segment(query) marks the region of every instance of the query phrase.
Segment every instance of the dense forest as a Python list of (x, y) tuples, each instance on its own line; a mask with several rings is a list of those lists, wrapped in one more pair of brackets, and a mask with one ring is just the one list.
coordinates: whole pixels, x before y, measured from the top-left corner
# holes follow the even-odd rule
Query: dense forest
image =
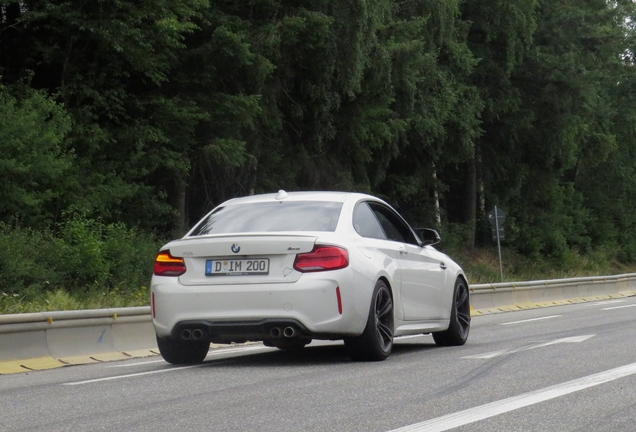
[(506, 210), (506, 244), (524, 256), (560, 257), (572, 250), (585, 254), (603, 248), (619, 261), (636, 262), (636, 2), (627, 0), (0, 0), (0, 292), (26, 294), (54, 288), (118, 290), (148, 284), (148, 266), (161, 242), (183, 234), (190, 225), (223, 200), (240, 195), (287, 190), (341, 190), (367, 192), (383, 197), (415, 224), (436, 227), (470, 249), (492, 242), (487, 212), (496, 205)]

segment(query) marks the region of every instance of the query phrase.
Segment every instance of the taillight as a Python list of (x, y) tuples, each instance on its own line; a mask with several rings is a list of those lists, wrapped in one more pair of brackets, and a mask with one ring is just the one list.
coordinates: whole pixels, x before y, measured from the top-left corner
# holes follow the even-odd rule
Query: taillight
[(316, 245), (312, 251), (307, 253), (298, 254), (295, 259), (293, 268), (300, 272), (312, 272), (341, 269), (347, 267), (349, 263), (348, 253), (345, 249), (333, 246), (320, 246)]
[(183, 258), (174, 257), (167, 251), (161, 251), (157, 254), (154, 265), (154, 274), (158, 276), (180, 276), (186, 272), (186, 267)]

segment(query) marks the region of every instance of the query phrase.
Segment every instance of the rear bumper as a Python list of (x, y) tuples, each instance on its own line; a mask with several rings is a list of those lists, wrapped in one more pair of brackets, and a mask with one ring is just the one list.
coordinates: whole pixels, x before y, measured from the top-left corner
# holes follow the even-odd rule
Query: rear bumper
[(317, 334), (312, 332), (299, 321), (292, 319), (269, 318), (258, 321), (237, 321), (217, 322), (200, 320), (180, 322), (172, 329), (171, 338), (178, 340), (201, 340), (214, 343), (242, 343), (247, 341), (278, 340), (295, 338), (316, 339), (329, 339), (334, 335), (326, 334)]
[[(183, 330), (193, 331), (199, 329), (196, 335), (201, 339), (219, 343), (254, 341), (272, 339), (272, 329), (278, 328), (282, 331), (291, 326), (299, 335), (316, 339), (334, 339), (361, 334), (366, 324), (373, 287), (372, 283), (349, 269), (330, 272), (304, 274), (297, 282), (280, 284), (218, 285), (187, 286), (180, 284), (177, 278), (153, 276), (151, 287), (154, 297), (156, 313), (153, 322), (157, 334), (161, 337), (184, 339)], [(337, 286), (340, 292), (342, 304), (342, 314), (338, 310)]]

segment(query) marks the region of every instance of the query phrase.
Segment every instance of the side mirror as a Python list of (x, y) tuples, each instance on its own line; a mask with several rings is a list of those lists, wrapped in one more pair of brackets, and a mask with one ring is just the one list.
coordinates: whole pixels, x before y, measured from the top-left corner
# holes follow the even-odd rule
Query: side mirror
[(420, 239), (423, 247), (429, 245), (433, 245), (437, 244), (441, 242), (441, 238), (436, 230), (428, 228), (416, 228), (415, 231), (417, 235)]

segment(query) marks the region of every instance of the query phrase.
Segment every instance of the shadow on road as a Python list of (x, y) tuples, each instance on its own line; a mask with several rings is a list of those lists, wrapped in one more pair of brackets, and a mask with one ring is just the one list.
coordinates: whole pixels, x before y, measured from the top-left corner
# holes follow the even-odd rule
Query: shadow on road
[[(303, 367), (315, 365), (329, 365), (349, 363), (367, 364), (370, 362), (355, 362), (351, 360), (342, 344), (336, 345), (326, 345), (308, 346), (300, 349), (278, 350), (263, 352), (255, 352), (237, 356), (209, 359), (204, 363), (212, 367), (271, 367), (275, 366), (290, 367)], [(432, 341), (419, 343), (411, 341), (404, 341), (396, 340), (391, 355), (387, 361), (407, 355), (419, 353), (423, 354), (436, 348), (436, 346)]]

